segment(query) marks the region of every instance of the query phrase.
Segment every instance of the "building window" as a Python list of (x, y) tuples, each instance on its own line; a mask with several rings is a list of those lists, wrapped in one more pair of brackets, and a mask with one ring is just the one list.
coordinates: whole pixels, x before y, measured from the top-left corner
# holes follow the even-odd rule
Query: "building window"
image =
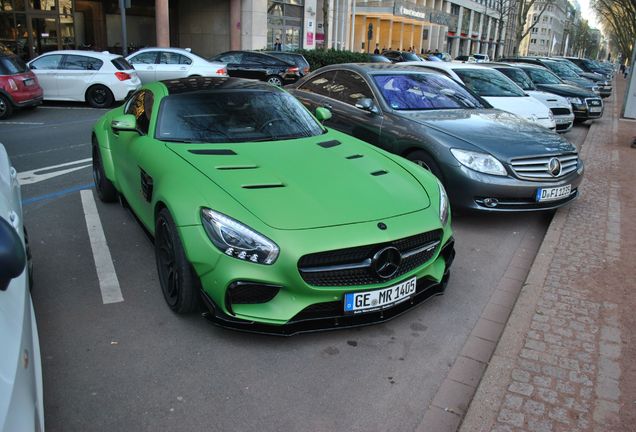
[(277, 49), (277, 38), (281, 51), (291, 51), (302, 48), (303, 23), (304, 7), (303, 9), (304, 0), (268, 0), (268, 29), (267, 48), (271, 50)]

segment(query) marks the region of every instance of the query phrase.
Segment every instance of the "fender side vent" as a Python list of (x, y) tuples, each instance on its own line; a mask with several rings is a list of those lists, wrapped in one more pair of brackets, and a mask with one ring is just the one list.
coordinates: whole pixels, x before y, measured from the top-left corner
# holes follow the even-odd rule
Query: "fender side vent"
[(329, 148), (337, 146), (341, 144), (341, 142), (337, 140), (329, 140), (331, 141), (327, 141), (318, 143), (318, 145), (324, 148)]
[(351, 160), (360, 158), (364, 157), (363, 155), (359, 154), (356, 154), (348, 156), (345, 158)]
[(244, 170), (255, 169), (259, 167), (256, 165), (227, 165), (225, 166), (217, 166), (216, 169), (219, 170)]
[(277, 188), (281, 188), (285, 187), (285, 185), (281, 183), (273, 183), (269, 184), (259, 184), (247, 185), (243, 185), (242, 188), (247, 189), (262, 189)]
[(379, 176), (388, 174), (388, 171), (384, 170), (377, 170), (379, 171), (372, 172), (371, 175), (375, 176)]
[(200, 155), (236, 155), (236, 154), (233, 150), (227, 149), (192, 149), (187, 151), (191, 152), (189, 153)]

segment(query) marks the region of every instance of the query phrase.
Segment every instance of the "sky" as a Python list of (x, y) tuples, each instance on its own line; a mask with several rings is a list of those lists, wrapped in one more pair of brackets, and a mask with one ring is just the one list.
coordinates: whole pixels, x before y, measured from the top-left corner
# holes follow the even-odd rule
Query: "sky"
[(578, 0), (581, 7), (581, 15), (583, 18), (588, 20), (590, 27), (601, 29), (596, 19), (596, 15), (594, 13), (590, 8), (589, 4), (589, 0)]

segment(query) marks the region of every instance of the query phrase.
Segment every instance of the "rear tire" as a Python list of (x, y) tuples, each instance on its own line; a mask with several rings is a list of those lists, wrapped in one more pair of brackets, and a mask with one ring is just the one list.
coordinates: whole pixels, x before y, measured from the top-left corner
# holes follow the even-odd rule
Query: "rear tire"
[(101, 155), (97, 143), (93, 143), (92, 150), (92, 158), (93, 160), (92, 165), (93, 177), (98, 196), (102, 202), (110, 203), (117, 200), (117, 191), (112, 182), (106, 178), (101, 159)]
[(101, 84), (97, 84), (89, 88), (86, 93), (86, 101), (91, 107), (98, 108), (106, 108), (111, 106), (114, 101), (114, 97), (112, 93), (109, 88)]
[(3, 120), (8, 118), (12, 115), (13, 109), (13, 107), (10, 100), (4, 95), (0, 94), (0, 120)]
[(179, 314), (186, 314), (199, 310), (201, 303), (200, 293), (201, 289), (200, 281), (186, 257), (176, 226), (167, 208), (163, 208), (158, 214), (155, 227), (155, 255), (159, 279), (164, 298), (170, 309)]
[(282, 87), (283, 85), (282, 79), (279, 77), (275, 75), (271, 75), (273, 76), (269, 76), (266, 78), (266, 82), (270, 84), (278, 87)]

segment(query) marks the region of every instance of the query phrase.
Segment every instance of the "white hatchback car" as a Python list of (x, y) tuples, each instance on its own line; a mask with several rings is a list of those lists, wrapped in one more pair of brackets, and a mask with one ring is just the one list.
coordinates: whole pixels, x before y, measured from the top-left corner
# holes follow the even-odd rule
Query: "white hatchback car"
[(85, 101), (95, 108), (105, 108), (111, 106), (114, 101), (124, 100), (127, 96), (141, 87), (141, 82), (135, 70), (122, 56), (105, 52), (64, 50), (48, 52), (32, 60), (28, 64), (37, 77), (44, 92), (44, 100), (73, 101)]
[(200, 56), (193, 53), (188, 49), (174, 48), (144, 48), (130, 55), (126, 58), (133, 66), (137, 71), (143, 84), (154, 81), (200, 76), (205, 77), (212, 77), (227, 76), (227, 71), (226, 64), (218, 62), (211, 62)]
[(30, 292), (30, 255), (23, 225), (20, 190), (15, 169), (11, 167), (5, 148), (0, 143), (0, 386), (0, 432), (29, 431), (44, 431), (42, 373), (39, 339)]
[(528, 121), (554, 131), (556, 127), (554, 116), (548, 107), (538, 100), (528, 95), (515, 83), (499, 71), (475, 64), (461, 63), (428, 62), (424, 63), (416, 62), (409, 62), (401, 64), (423, 67), (440, 71), (456, 81), (462, 84), (484, 99), (495, 108), (515, 114)]

